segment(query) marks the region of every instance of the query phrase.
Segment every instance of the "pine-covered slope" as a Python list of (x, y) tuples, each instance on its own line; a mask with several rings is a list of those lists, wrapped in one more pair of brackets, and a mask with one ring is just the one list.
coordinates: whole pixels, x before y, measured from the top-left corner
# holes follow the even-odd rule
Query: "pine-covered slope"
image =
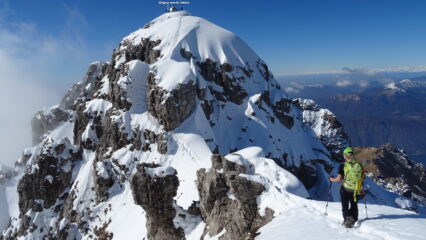
[[(13, 174), (0, 186), (15, 189), (14, 193), (0, 189), (0, 197), (7, 196), (5, 206), (11, 219), (0, 239), (198, 239), (221, 234), (221, 239), (244, 239), (256, 236), (260, 228), (292, 206), (287, 200), (291, 198), (327, 199), (327, 175), (337, 164), (341, 150), (350, 143), (340, 124), (332, 113), (307, 100), (287, 98), (263, 61), (236, 35), (201, 18), (195, 17), (184, 11), (165, 13), (123, 39), (118, 48), (114, 50), (111, 62), (91, 64), (84, 78), (69, 90), (59, 105), (39, 111), (32, 121), (34, 146), (25, 150), (23, 156), (17, 163)], [(371, 182), (372, 188), (371, 194), (385, 204), (391, 204), (397, 197)], [(337, 197), (337, 185), (332, 196)]]

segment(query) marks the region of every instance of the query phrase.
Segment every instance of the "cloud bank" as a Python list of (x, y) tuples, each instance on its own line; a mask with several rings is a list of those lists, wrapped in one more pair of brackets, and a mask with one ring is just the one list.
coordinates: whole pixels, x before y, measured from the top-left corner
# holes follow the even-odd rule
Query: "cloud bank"
[[(44, 106), (49, 106), (58, 103), (66, 88), (81, 77), (85, 69), (80, 67), (82, 59), (87, 59), (87, 48), (83, 36), (80, 31), (88, 24), (78, 9), (63, 5), (66, 12), (62, 29), (58, 32), (46, 32), (42, 27), (29, 22), (19, 21), (12, 11), (4, 6), (0, 6), (0, 131), (0, 163), (11, 166), (20, 156), (23, 149), (31, 145), (31, 134), (30, 121), (35, 112)], [(72, 69), (81, 68), (78, 72)]]

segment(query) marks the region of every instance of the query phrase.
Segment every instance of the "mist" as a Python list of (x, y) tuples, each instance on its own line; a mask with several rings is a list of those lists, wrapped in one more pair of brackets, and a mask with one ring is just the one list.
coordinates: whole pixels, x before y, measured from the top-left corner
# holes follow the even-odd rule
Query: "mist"
[[(59, 93), (62, 89), (57, 89), (42, 85), (37, 83), (37, 76), (26, 76), (22, 78), (15, 76), (11, 78), (1, 78), (0, 81), (0, 131), (0, 163), (10, 166), (21, 156), (23, 149), (31, 146), (31, 129), (30, 122), (35, 112), (44, 106), (48, 106), (56, 103), (59, 99)], [(21, 79), (31, 79), (31, 77), (36, 78), (33, 82), (22, 81)], [(2, 77), (4, 73), (0, 73)]]
[(87, 44), (79, 30), (85, 27), (86, 23), (84, 16), (80, 14), (78, 10), (64, 5), (64, 9), (67, 13), (64, 17), (63, 28), (58, 32), (45, 32), (42, 26), (37, 26), (29, 22), (21, 22), (10, 9), (0, 8), (0, 163), (9, 166), (13, 166), (14, 162), (19, 159), (24, 149), (32, 146), (31, 125), (31, 119), (38, 110), (58, 104), (68, 88), (74, 83), (79, 81), (86, 70), (89, 57)]

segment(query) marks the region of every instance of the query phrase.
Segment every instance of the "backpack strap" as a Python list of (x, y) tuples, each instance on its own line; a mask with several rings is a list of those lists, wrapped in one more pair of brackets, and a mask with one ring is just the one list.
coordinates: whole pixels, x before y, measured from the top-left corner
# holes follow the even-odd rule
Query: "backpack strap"
[(354, 200), (354, 202), (357, 202), (357, 194), (359, 194), (361, 189), (362, 189), (363, 182), (365, 178), (365, 170), (362, 165), (361, 163), (357, 162), (355, 163), (359, 164), (362, 169), (362, 175), (360, 181), (359, 179), (356, 185), (356, 189), (354, 191), (354, 196), (353, 194)]

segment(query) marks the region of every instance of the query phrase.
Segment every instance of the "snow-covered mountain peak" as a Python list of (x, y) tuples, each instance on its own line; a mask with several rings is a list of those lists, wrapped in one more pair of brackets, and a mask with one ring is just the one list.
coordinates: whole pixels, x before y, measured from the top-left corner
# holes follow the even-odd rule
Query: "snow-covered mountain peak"
[(176, 11), (178, 12), (165, 13), (147, 24), (142, 28), (136, 31), (123, 39), (121, 49), (126, 48), (129, 41), (133, 45), (139, 44), (143, 38), (152, 41), (160, 40), (162, 42), (155, 48), (161, 51), (162, 57), (172, 59), (178, 61), (183, 59), (180, 52), (184, 50), (191, 53), (193, 58), (197, 58), (198, 61), (204, 61), (208, 59), (221, 64), (227, 63), (233, 65), (245, 66), (247, 60), (253, 58), (258, 59), (257, 55), (239, 38), (235, 34), (212, 23), (200, 17), (192, 16), (187, 11)]
[(400, 88), (399, 89), (398, 83), (392, 82), (390, 83), (389, 83), (384, 86), (386, 90), (387, 89), (392, 90), (396, 92), (405, 92), (405, 90)]
[[(221, 239), (250, 239), (255, 237), (259, 228), (290, 208), (303, 206), (296, 204), (305, 198), (325, 200), (327, 196), (328, 177), (349, 141), (336, 117), (309, 100), (287, 98), (265, 63), (236, 35), (201, 18), (179, 11), (164, 14), (125, 38), (113, 53), (111, 63), (97, 62), (90, 65), (85, 77), (70, 89), (60, 104), (37, 113), (32, 122), (35, 145), (25, 151), (17, 166), (19, 171), (4, 186), (0, 184), (0, 198), (8, 199), (5, 216), (11, 216), (10, 223), (0, 239), (41, 239), (45, 238), (72, 239), (199, 239), (221, 234)], [(383, 200), (381, 192), (373, 188), (372, 195), (383, 202), (394, 201), (395, 197)], [(2, 217), (0, 225), (9, 222), (7, 218)]]
[(392, 93), (396, 93), (405, 94), (409, 92), (409, 91), (418, 90), (424, 89), (426, 87), (426, 83), (425, 81), (421, 81), (409, 79), (404, 79), (398, 82), (393, 82), (389, 83), (384, 86), (385, 89), (388, 90), (392, 91)]

